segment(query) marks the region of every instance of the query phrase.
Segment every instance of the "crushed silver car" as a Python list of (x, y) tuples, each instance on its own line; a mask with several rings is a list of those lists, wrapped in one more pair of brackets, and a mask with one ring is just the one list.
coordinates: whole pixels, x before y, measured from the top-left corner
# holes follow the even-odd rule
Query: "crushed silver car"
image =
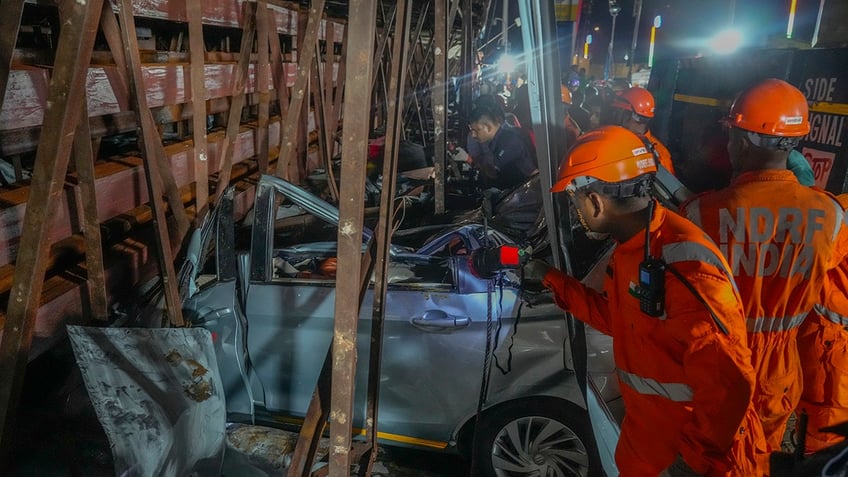
[[(570, 365), (567, 331), (562, 312), (549, 299), (523, 303), (519, 275), (504, 271), (495, 281), (479, 278), (469, 269), (469, 253), (485, 244), (496, 245), (512, 242), (506, 234), (479, 224), (446, 226), (418, 248), (394, 246), (391, 251), (379, 405), (381, 442), (451, 452), (471, 452), (487, 337), (487, 318), (501, 324), (495, 356), (497, 370), (493, 370), (476, 436), (484, 475), (598, 475), (600, 467), (582, 397)], [(224, 388), (229, 421), (296, 424), (305, 414), (331, 340), (334, 316), (337, 209), (302, 189), (276, 177), (264, 176), (258, 181), (248, 240), (240, 241), (233, 215), (233, 192), (226, 194), (192, 239), (180, 274), (184, 314), (192, 324), (211, 331)], [(598, 333), (589, 336), (590, 370), (600, 385), (602, 400), (610, 402), (619, 398), (618, 385), (613, 377), (612, 341)], [(319, 219), (302, 242), (290, 243), (291, 236), (275, 226), (291, 202)], [(364, 427), (367, 358), (357, 361), (354, 427)], [(358, 354), (367, 357), (372, 291), (367, 292), (359, 322)]]

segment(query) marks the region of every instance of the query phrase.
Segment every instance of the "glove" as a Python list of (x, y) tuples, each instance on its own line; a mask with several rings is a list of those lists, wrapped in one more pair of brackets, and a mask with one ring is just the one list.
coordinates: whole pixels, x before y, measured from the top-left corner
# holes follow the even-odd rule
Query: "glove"
[(471, 158), (465, 150), (461, 147), (457, 147), (455, 151), (453, 156), (453, 160), (457, 162), (464, 162), (469, 163), (471, 162)]
[(523, 268), (525, 282), (541, 283), (546, 274), (551, 267), (551, 266), (542, 260), (532, 259)]
[(667, 468), (659, 474), (659, 477), (701, 477), (701, 475), (694, 471), (683, 459), (679, 454), (673, 463)]

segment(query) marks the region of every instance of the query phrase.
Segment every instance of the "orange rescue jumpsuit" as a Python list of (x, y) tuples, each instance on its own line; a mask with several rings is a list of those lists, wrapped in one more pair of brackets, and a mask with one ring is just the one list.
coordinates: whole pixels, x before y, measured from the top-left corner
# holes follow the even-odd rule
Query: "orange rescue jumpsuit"
[(802, 384), (801, 368), (796, 341), (798, 328), (817, 301), (826, 272), (835, 266), (845, 254), (845, 233), (842, 207), (827, 194), (800, 185), (789, 170), (764, 170), (742, 173), (727, 188), (698, 196), (682, 206), (684, 215), (704, 229), (717, 244), (730, 266), (743, 301), (753, 366), (757, 375), (754, 403), (761, 420), (770, 451), (780, 450), (788, 418), (799, 402)]
[(639, 265), (644, 257), (644, 231), (616, 247), (611, 259), (602, 295), (553, 268), (544, 277), (543, 284), (554, 291), (556, 303), (590, 325), (614, 338), (614, 355), (626, 412), (616, 453), (616, 462), (622, 476), (656, 476), (673, 462), (678, 453), (694, 471), (707, 476), (726, 475), (744, 476), (763, 475), (757, 472), (756, 454), (765, 452), (764, 438), (751, 402), (754, 386), (754, 375), (746, 342), (742, 308), (726, 263), (710, 240), (695, 225), (658, 205), (650, 227), (652, 255), (663, 259), (683, 275), (719, 317), (728, 331), (726, 335), (720, 331), (706, 308), (684, 284), (670, 272), (665, 272), (665, 316), (656, 318), (642, 313), (633, 290), (638, 281)]
[[(843, 437), (830, 433), (820, 432), (820, 429), (848, 421), (848, 260), (843, 260), (838, 267), (829, 272), (822, 290), (820, 303), (815, 307), (815, 312), (809, 314), (799, 331), (798, 343), (803, 372), (804, 384), (799, 410), (806, 412), (808, 416), (806, 440), (806, 451), (812, 453), (842, 441)], [(837, 198), (843, 207), (848, 206), (848, 193)]]
[(670, 152), (663, 143), (648, 130), (644, 135), (645, 139), (653, 145), (659, 159), (660, 165), (664, 166), (673, 176), (675, 173)]

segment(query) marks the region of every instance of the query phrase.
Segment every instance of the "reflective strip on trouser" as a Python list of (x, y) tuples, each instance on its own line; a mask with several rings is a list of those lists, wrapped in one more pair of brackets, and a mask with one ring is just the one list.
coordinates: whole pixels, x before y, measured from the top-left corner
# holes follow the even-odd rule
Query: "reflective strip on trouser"
[(840, 325), (844, 327), (848, 327), (848, 317), (835, 312), (821, 305), (815, 305), (815, 311), (819, 314), (823, 316), (834, 323)]
[(650, 378), (641, 377), (635, 374), (629, 373), (620, 369), (616, 369), (617, 374), (622, 381), (640, 394), (661, 396), (676, 402), (687, 402), (692, 400), (693, 396), (693, 391), (690, 386), (680, 383), (662, 383)]
[(806, 312), (798, 315), (793, 316), (769, 318), (764, 317), (750, 318), (746, 319), (747, 331), (751, 333), (786, 331), (799, 327), (803, 322), (807, 314)]
[(725, 275), (731, 282), (735, 290), (738, 291), (733, 275), (726, 267), (720, 257), (706, 246), (697, 242), (683, 241), (664, 245), (662, 249), (662, 257), (665, 262), (669, 264), (685, 261), (696, 261), (712, 265), (725, 274)]

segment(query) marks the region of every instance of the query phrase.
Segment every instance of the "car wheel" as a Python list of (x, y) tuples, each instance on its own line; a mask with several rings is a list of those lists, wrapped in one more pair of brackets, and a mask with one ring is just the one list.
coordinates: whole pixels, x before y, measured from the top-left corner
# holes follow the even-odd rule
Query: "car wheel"
[(478, 436), (477, 458), (480, 474), (486, 477), (509, 477), (526, 476), (543, 477), (580, 476), (584, 477), (600, 475), (600, 464), (591, 435), (589, 423), (584, 411), (569, 402), (556, 400), (539, 399), (515, 401), (489, 410), (481, 417)]

